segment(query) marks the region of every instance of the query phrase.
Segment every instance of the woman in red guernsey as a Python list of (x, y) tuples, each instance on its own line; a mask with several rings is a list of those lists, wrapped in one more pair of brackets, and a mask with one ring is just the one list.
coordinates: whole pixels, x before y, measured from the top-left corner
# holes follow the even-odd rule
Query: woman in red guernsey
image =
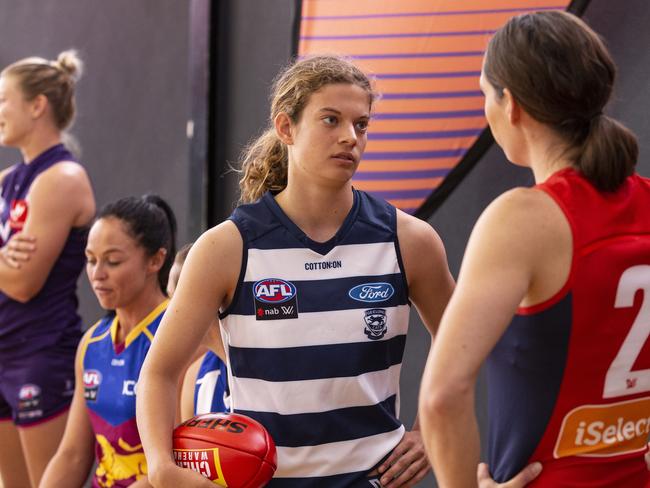
[(55, 452), (62, 435), (74, 387), (74, 353), (81, 334), (81, 320), (77, 313), (76, 281), (83, 267), (87, 228), (95, 212), (94, 197), (86, 171), (62, 143), (63, 131), (69, 127), (75, 115), (74, 88), (81, 71), (81, 62), (73, 51), (60, 53), (56, 61), (34, 58), (23, 59), (5, 68), (0, 75), (0, 144), (21, 150), (22, 161), (0, 173), (1, 188), (0, 209), (0, 451), (0, 474), (5, 488), (37, 486), (48, 461)]
[(650, 231), (650, 181), (634, 173), (638, 152), (636, 137), (622, 125), (602, 113), (612, 93), (616, 68), (601, 39), (582, 20), (563, 12), (543, 12), (514, 17), (492, 38), (485, 56), (481, 80), (486, 116), (496, 140), (512, 163), (532, 168), (537, 185), (532, 188), (516, 188), (500, 196), (486, 209), (476, 225), (469, 242), (456, 289), (445, 313), (423, 379), (420, 409), (425, 442), (441, 486), (458, 487), (475, 486), (479, 447), (474, 409), (473, 386), (480, 366), (487, 358), (489, 419), (488, 464), (479, 466), (479, 482), (489, 487), (488, 471), (500, 482), (533, 461), (532, 473), (541, 471), (530, 487), (645, 487), (650, 479), (644, 459), (650, 423)]

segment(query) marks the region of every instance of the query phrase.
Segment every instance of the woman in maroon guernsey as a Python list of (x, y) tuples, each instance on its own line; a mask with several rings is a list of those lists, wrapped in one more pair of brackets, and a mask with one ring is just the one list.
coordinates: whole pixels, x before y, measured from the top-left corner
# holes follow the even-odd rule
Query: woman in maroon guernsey
[(74, 88), (81, 71), (81, 64), (73, 50), (60, 54), (56, 61), (34, 58), (23, 59), (5, 68), (0, 75), (0, 144), (20, 149), (23, 160), (0, 173), (0, 440), (0, 474), (5, 488), (37, 486), (48, 461), (55, 452), (62, 435), (74, 387), (74, 355), (80, 336), (81, 319), (77, 314), (76, 281), (83, 267), (87, 228), (96, 211), (93, 194), (87, 173), (62, 143), (63, 131), (71, 125), (75, 113)]
[(616, 68), (601, 39), (583, 21), (565, 12), (542, 12), (515, 17), (494, 35), (486, 52), (481, 79), (486, 117), (496, 140), (512, 163), (532, 168), (537, 185), (532, 188), (515, 188), (496, 199), (483, 213), (472, 232), (454, 294), (446, 310), (423, 378), (420, 409), (424, 440), (441, 486), (475, 487), (479, 448), (473, 397), (474, 385), (480, 366), (487, 357), (489, 438), (488, 464), (478, 469), (480, 486), (492, 486), (488, 471), (500, 482), (532, 462), (528, 475), (538, 474), (530, 487), (645, 487), (650, 481), (644, 457), (650, 424), (650, 346), (650, 181), (634, 173), (638, 152), (636, 137), (620, 124), (602, 113), (612, 93)]

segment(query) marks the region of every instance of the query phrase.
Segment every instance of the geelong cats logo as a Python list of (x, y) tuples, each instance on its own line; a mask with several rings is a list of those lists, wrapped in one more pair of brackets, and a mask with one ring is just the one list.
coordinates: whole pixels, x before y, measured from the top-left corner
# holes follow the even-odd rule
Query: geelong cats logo
[(387, 324), (386, 309), (369, 309), (364, 312), (364, 319), (365, 327), (364, 331), (370, 340), (378, 340), (384, 337), (387, 331)]

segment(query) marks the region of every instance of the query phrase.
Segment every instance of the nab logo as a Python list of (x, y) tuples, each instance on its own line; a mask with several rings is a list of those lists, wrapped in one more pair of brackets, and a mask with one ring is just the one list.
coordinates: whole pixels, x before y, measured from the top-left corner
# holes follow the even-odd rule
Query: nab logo
[(296, 295), (296, 288), (292, 283), (279, 279), (264, 279), (255, 283), (253, 291), (256, 299), (266, 303), (270, 303), (274, 304), (286, 302)]
[(379, 283), (369, 283), (356, 286), (349, 290), (348, 295), (353, 299), (359, 301), (372, 303), (386, 301), (392, 297), (394, 293), (394, 289), (392, 285), (388, 283), (381, 282)]

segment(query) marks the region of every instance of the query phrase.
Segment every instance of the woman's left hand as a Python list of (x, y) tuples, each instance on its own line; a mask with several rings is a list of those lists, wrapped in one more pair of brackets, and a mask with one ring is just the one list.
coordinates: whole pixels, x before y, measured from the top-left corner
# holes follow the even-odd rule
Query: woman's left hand
[(400, 442), (394, 449), (388, 458), (379, 466), (380, 480), (382, 487), (387, 488), (406, 488), (413, 487), (427, 475), (431, 468), (425, 452), (423, 441), (419, 430), (407, 431)]
[(23, 263), (28, 262), (36, 249), (35, 242), (35, 237), (19, 232), (14, 234), (0, 251), (0, 254), (7, 265), (12, 268), (19, 269)]
[(480, 463), (477, 469), (477, 481), (480, 488), (522, 488), (535, 479), (540, 473), (542, 469), (541, 463), (535, 462), (527, 466), (514, 477), (505, 483), (498, 483), (493, 480), (490, 474), (488, 466), (484, 463)]

